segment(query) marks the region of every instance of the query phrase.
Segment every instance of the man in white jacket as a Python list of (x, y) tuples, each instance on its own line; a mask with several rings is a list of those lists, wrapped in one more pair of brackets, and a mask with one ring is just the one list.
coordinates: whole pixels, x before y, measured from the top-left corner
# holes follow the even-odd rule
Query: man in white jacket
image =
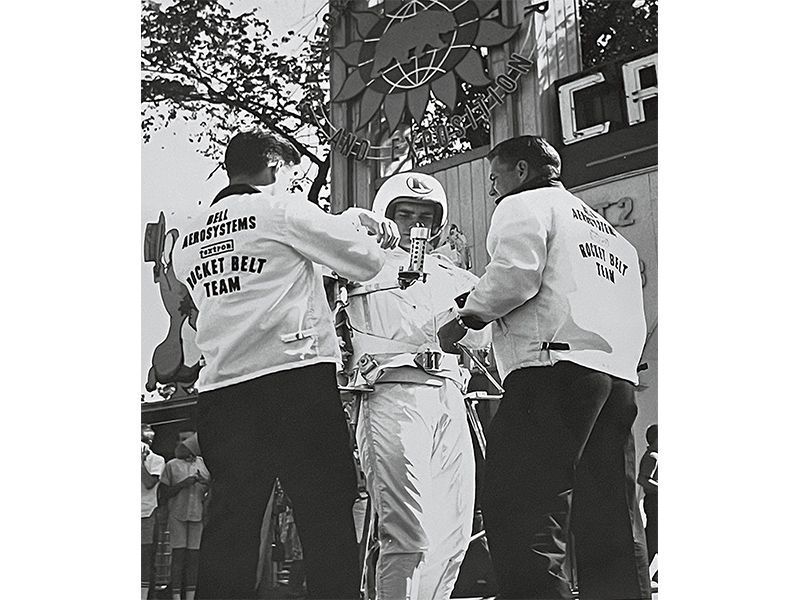
[[(386, 264), (377, 276), (349, 290), (348, 315), (352, 330), (353, 362), (361, 362), (361, 376), (375, 388), (361, 404), (357, 433), (358, 446), (369, 492), (378, 516), (379, 556), (376, 575), (377, 600), (444, 600), (450, 597), (469, 542), (474, 507), (475, 465), (463, 394), (467, 378), (454, 354), (443, 354), (436, 338), (438, 325), (454, 317), (457, 307), (454, 298), (471, 290), (478, 278), (443, 257), (429, 254), (424, 257), (424, 277), (402, 290), (398, 283), (398, 271), (409, 269), (412, 228), (421, 223), (435, 238), (447, 222), (447, 204), (444, 189), (431, 175), (407, 172), (389, 177), (377, 192), (372, 210), (397, 222), (401, 237), (399, 248), (386, 251)], [(483, 347), (489, 344), (489, 336), (476, 331), (462, 341), (469, 346)]]
[(578, 582), (581, 598), (626, 599), (650, 598), (647, 555), (635, 493), (635, 457), (631, 427), (637, 413), (634, 392), (646, 331), (637, 250), (594, 211), (560, 184), (560, 156), (546, 140), (534, 135), (502, 141), (488, 154), (492, 195), (499, 196), (486, 239), (490, 263), (459, 313), (461, 320), (448, 323), (439, 331), (445, 348), (468, 329), (491, 323), (493, 348), (506, 393), (487, 433), (487, 461), (482, 506), (489, 545), (502, 598), (572, 598), (564, 567), (567, 539), (566, 524), (572, 501), (571, 527), (575, 537)]
[(357, 490), (348, 432), (334, 373), (340, 354), (323, 287), (320, 264), (352, 279), (367, 279), (378, 273), (385, 261), (382, 248), (398, 243), (396, 225), (365, 210), (352, 210), (336, 217), (274, 185), (279, 161), (298, 162), (297, 152), (291, 145), (260, 132), (242, 132), (231, 138), (224, 161), (230, 182), (174, 240), (173, 256), (177, 278), (186, 284), (198, 310), (196, 342), (205, 360), (198, 382), (197, 429), (205, 460), (214, 476), (208, 522), (202, 536), (197, 599), (254, 598), (261, 523), (274, 478), (278, 476), (294, 502), (297, 525), (305, 551), (309, 598), (355, 598), (358, 594), (357, 548), (351, 509)]

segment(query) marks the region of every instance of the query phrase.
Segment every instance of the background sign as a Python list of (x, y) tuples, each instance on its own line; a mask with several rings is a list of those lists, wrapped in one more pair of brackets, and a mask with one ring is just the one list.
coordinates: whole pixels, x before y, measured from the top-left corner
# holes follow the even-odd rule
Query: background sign
[(563, 169), (562, 179), (567, 188), (652, 166), (657, 165), (657, 128), (658, 106), (657, 53), (650, 50), (590, 69), (562, 79), (555, 83), (557, 112), (556, 131), (549, 134), (562, 158)]

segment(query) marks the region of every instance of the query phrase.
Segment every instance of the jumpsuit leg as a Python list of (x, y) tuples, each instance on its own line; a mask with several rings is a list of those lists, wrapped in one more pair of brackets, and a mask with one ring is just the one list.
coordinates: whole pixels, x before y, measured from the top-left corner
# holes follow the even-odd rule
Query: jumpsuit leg
[(275, 422), (279, 416), (279, 398), (271, 398), (269, 376), (201, 394), (198, 403), (198, 434), (204, 458), (212, 477), (208, 521), (203, 531), (200, 548), (200, 560), (196, 598), (214, 600), (255, 598), (256, 575), (259, 553), (261, 524), (275, 475), (273, 450)]
[(602, 406), (610, 393), (611, 384), (609, 376), (567, 362), (560, 362), (553, 366), (525, 368), (514, 371), (503, 382), (506, 392), (487, 434), (487, 457), (482, 506), (490, 551), (502, 598), (553, 599), (568, 599), (572, 597), (569, 582), (564, 570), (567, 538), (566, 528), (574, 484), (574, 467)]
[(636, 495), (636, 461), (634, 443), (631, 429), (637, 413), (633, 384), (611, 377), (613, 384), (610, 394), (595, 423), (577, 467), (572, 526), (575, 537), (579, 592), (582, 600), (606, 599), (611, 600), (637, 600), (651, 598), (646, 543)]
[(375, 385), (375, 390), (361, 404), (357, 433), (359, 450), (369, 493), (378, 516), (378, 536), (380, 547), (376, 575), (376, 592), (378, 600), (418, 600), (423, 559), (430, 546), (427, 529), (426, 513), (437, 500), (432, 494), (431, 461), (433, 446), (433, 425), (440, 388), (415, 384), (395, 383), (384, 383)]
[(282, 422), (280, 435), (278, 477), (292, 501), (295, 522), (302, 547), (308, 594), (308, 598), (341, 599), (354, 599), (358, 597), (359, 576), (358, 551), (352, 508), (358, 493), (357, 480), (349, 430), (336, 383), (334, 365), (326, 363), (305, 368), (310, 372), (291, 389), (281, 390), (289, 398)]
[(426, 509), (430, 548), (423, 561), (419, 596), (421, 600), (449, 600), (468, 546), (472, 528), (475, 488), (475, 462), (463, 395), (455, 383), (446, 380), (444, 387), (440, 388), (440, 414), (434, 430), (434, 442), (431, 471), (433, 502)]

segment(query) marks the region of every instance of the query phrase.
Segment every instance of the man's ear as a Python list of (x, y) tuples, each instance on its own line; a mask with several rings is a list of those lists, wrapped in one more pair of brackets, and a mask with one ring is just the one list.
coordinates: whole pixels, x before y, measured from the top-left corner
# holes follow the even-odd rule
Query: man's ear
[(516, 165), (515, 169), (522, 181), (526, 181), (530, 175), (530, 170), (529, 166), (527, 162), (523, 160), (519, 160)]

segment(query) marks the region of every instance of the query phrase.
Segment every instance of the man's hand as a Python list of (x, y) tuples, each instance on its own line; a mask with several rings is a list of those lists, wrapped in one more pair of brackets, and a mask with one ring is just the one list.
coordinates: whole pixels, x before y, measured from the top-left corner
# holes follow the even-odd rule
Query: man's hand
[(396, 247), (400, 240), (400, 235), (397, 225), (389, 219), (377, 215), (369, 211), (361, 211), (358, 216), (361, 223), (368, 231), (369, 235), (373, 235), (377, 236), (377, 240), (383, 249)]
[(439, 328), (437, 334), (441, 348), (444, 352), (454, 354), (459, 354), (459, 350), (455, 343), (461, 340), (467, 334), (467, 328), (463, 326), (458, 317), (449, 321)]
[(143, 444), (141, 450), (141, 458), (143, 464), (150, 452), (149, 447), (145, 444)]

